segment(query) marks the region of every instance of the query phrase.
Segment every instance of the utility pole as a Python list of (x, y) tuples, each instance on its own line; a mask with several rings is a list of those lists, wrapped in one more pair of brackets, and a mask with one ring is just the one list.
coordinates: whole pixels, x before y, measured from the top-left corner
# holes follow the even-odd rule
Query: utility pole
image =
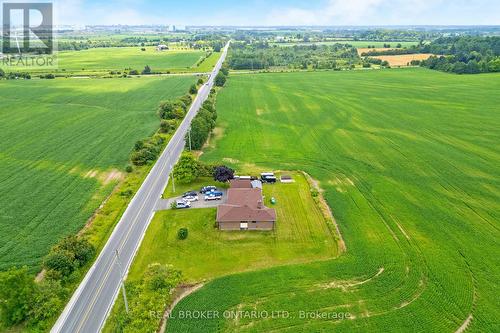
[(189, 139), (189, 148), (190, 152), (192, 151), (191, 138), (191, 126), (188, 131)]
[(129, 311), (128, 303), (127, 299), (125, 286), (124, 279), (124, 274), (120, 259), (118, 249), (115, 250), (117, 261), (117, 263), (119, 267), (121, 278), (122, 291), (125, 305), (126, 312), (128, 315)]

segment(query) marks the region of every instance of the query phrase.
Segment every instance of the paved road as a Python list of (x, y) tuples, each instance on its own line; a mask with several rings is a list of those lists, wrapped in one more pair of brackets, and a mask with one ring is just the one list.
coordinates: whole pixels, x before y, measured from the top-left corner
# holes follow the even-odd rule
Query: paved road
[[(147, 228), (154, 214), (155, 205), (161, 196), (168, 182), (168, 175), (180, 156), (185, 146), (185, 137), (191, 122), (203, 103), (207, 98), (214, 83), (215, 76), (219, 71), (227, 54), (228, 44), (225, 48), (208, 81), (200, 90), (185, 118), (152, 169), (139, 190), (132, 200), (99, 256), (72, 297), (51, 331), (69, 333), (84, 332), (94, 333), (100, 331), (113, 304), (120, 290), (120, 284), (123, 272), (127, 272), (138, 249)], [(120, 260), (115, 256), (118, 249)]]

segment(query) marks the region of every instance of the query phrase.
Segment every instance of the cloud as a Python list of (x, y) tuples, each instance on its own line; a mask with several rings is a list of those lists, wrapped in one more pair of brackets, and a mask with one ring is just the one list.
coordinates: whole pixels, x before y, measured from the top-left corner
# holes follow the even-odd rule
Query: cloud
[(349, 24), (356, 24), (375, 10), (379, 6), (388, 0), (329, 0), (324, 7), (313, 9), (287, 8), (273, 11), (269, 17), (269, 24), (278, 25), (326, 25)]
[(320, 8), (306, 9), (294, 7), (283, 8), (272, 11), (267, 20), (267, 24), (276, 25), (373, 25), (406, 24), (415, 24), (416, 19), (433, 8), (439, 8), (439, 5), (445, 0), (327, 0)]

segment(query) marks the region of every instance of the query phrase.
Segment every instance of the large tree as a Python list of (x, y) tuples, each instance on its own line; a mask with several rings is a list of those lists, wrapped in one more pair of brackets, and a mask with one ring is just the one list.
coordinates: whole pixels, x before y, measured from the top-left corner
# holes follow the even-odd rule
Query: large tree
[(220, 182), (227, 182), (232, 179), (234, 179), (234, 170), (228, 167), (224, 166), (219, 166), (215, 168), (214, 175), (214, 180)]
[(26, 319), (30, 310), (30, 301), (35, 289), (35, 285), (33, 277), (28, 272), (27, 267), (19, 269), (14, 268), (4, 272), (0, 273), (0, 317), (2, 322), (8, 326), (11, 326), (20, 323)]
[(185, 183), (190, 183), (195, 180), (198, 176), (198, 163), (192, 154), (188, 152), (183, 152), (178, 162), (174, 168), (173, 175), (178, 182)]
[(226, 76), (221, 72), (219, 72), (215, 79), (215, 85), (219, 87), (221, 87), (225, 85), (226, 80)]

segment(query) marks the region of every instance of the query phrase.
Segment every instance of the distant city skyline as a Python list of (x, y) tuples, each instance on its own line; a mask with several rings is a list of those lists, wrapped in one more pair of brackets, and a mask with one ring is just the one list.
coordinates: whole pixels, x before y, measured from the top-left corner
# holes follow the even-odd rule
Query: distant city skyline
[(115, 1), (88, 0), (55, 0), (56, 24), (87, 25), (144, 25), (151, 24), (241, 26), (286, 26), (321, 25), (325, 26), (348, 25), (500, 25), (500, 0), (478, 0), (474, 1), (458, 0), (324, 0), (306, 2), (295, 0), (276, 0), (271, 3), (263, 0), (239, 1), (222, 0), (206, 1), (194, 0), (182, 2), (178, 1), (130, 0)]

